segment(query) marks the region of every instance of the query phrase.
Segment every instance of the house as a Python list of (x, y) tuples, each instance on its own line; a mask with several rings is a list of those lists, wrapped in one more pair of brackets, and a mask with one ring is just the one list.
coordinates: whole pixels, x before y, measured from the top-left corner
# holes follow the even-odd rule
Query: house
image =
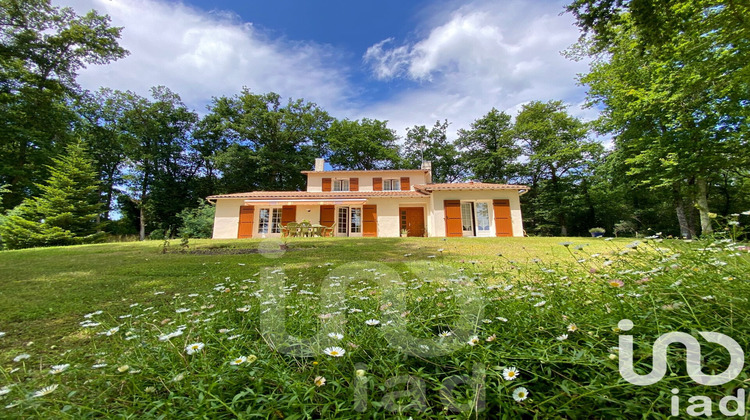
[(520, 236), (524, 234), (519, 196), (528, 191), (527, 186), (471, 182), (465, 183), (431, 183), (431, 162), (423, 162), (421, 169), (407, 170), (325, 170), (323, 159), (316, 159), (314, 170), (301, 172), (307, 175), (307, 191), (259, 191), (209, 196), (208, 200), (216, 204), (213, 239), (281, 237), (282, 227), (291, 222), (306, 220), (312, 223), (333, 227), (336, 236), (397, 237), (404, 231), (410, 236), (452, 237), (471, 236), (483, 237), (502, 236)]

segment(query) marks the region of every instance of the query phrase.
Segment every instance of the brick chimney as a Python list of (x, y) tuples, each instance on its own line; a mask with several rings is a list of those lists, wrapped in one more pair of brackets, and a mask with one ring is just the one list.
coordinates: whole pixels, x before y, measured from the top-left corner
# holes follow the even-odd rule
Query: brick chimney
[(314, 171), (319, 172), (321, 172), (325, 170), (324, 168), (325, 166), (325, 160), (322, 158), (316, 158), (315, 161)]

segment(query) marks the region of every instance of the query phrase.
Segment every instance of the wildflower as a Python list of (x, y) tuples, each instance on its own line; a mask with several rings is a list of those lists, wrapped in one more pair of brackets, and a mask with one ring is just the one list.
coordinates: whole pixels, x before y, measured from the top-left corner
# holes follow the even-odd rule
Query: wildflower
[(189, 345), (185, 347), (185, 349), (188, 355), (191, 355), (203, 349), (205, 345), (201, 342), (196, 342), (198, 343), (189, 344)]
[(568, 247), (574, 243), (571, 242), (563, 242), (561, 243), (559, 244), (565, 247)]
[(619, 288), (624, 286), (624, 282), (622, 280), (616, 279), (614, 279), (609, 281), (609, 285), (612, 287), (614, 287)]
[(474, 346), (478, 344), (479, 342), (479, 338), (476, 336), (474, 336), (468, 340), (467, 343), (468, 344), (471, 346)]
[(0, 396), (6, 395), (6, 394), (10, 393), (10, 388), (7, 386), (0, 388)]
[(502, 373), (504, 379), (510, 381), (515, 380), (518, 376), (518, 372), (516, 367), (511, 367), (509, 368), (504, 368)]
[(439, 332), (439, 337), (444, 338), (448, 337), (452, 335), (452, 332), (450, 331), (444, 331), (440, 333)]
[(107, 364), (105, 363), (99, 363), (101, 364), (96, 364), (92, 365), (92, 369), (97, 369), (102, 368), (107, 366)]
[(496, 338), (496, 334), (494, 334), (486, 338), (487, 343), (488, 342), (492, 342), (495, 341), (497, 337)]
[(502, 322), (508, 322), (508, 319), (503, 317), (496, 317), (496, 319)]
[(119, 366), (117, 369), (118, 372), (123, 373), (129, 370), (130, 369), (129, 365), (121, 365), (123, 366)]
[(314, 384), (318, 387), (322, 387), (326, 382), (326, 378), (321, 376), (317, 376), (314, 380)]
[(514, 400), (518, 402), (524, 401), (524, 400), (528, 398), (528, 390), (524, 387), (520, 387), (515, 389), (512, 395)]
[(381, 323), (380, 322), (380, 321), (376, 319), (370, 319), (365, 321), (365, 323), (369, 326), (375, 326)]
[(177, 375), (170, 381), (175, 382), (179, 382), (183, 380), (185, 376), (185, 374), (183, 373), (181, 373)]
[(537, 302), (534, 306), (536, 307), (540, 307), (545, 305), (546, 303), (546, 301), (539, 301), (541, 302)]
[(343, 356), (346, 352), (343, 348), (335, 346), (333, 347), (329, 347), (324, 350), (324, 353), (330, 356), (337, 357), (339, 357)]
[(612, 360), (616, 360), (618, 358), (617, 354), (612, 353), (609, 355), (609, 359)]
[(147, 393), (154, 393), (156, 392), (156, 388), (152, 386), (149, 386), (144, 389), (144, 391)]
[(243, 335), (234, 335), (227, 337), (227, 340), (234, 340), (241, 337)]
[(191, 311), (191, 309), (189, 308), (180, 308), (174, 311), (177, 313), (183, 313)]
[(355, 372), (355, 374), (356, 376), (361, 378), (366, 376), (366, 371), (362, 369), (357, 369)]
[(568, 325), (567, 330), (569, 332), (577, 332), (578, 330), (578, 328), (576, 324), (572, 323)]
[(238, 308), (237, 307), (236, 311), (241, 312), (246, 312), (250, 311), (250, 307), (249, 306), (246, 306)]
[(559, 341), (563, 341), (567, 339), (568, 338), (568, 334), (563, 334), (555, 338)]
[(48, 386), (34, 392), (31, 396), (31, 398), (35, 398), (45, 396), (53, 392), (57, 389), (59, 385), (58, 384), (54, 384), (49, 386)]
[(231, 365), (236, 366), (240, 365), (246, 362), (247, 362), (247, 358), (244, 356), (239, 356), (241, 357), (236, 358), (230, 362)]
[(172, 338), (179, 336), (183, 334), (183, 329), (179, 329), (171, 333), (159, 336), (159, 341), (167, 341), (171, 339)]
[(20, 362), (21, 360), (28, 359), (31, 357), (29, 354), (25, 354), (25, 353), (17, 356), (12, 360), (15, 362)]
[(53, 365), (49, 373), (50, 374), (57, 374), (61, 373), (69, 368), (71, 366), (68, 364), (64, 364), (60, 365)]
[(246, 361), (249, 365), (257, 360), (257, 356), (253, 355), (249, 355), (251, 356), (248, 356)]
[(108, 331), (104, 333), (107, 336), (111, 336), (115, 334), (119, 331), (119, 327), (114, 327), (108, 330)]
[(336, 333), (332, 332), (328, 334), (328, 337), (333, 338), (339, 340), (343, 339), (344, 335), (340, 333)]

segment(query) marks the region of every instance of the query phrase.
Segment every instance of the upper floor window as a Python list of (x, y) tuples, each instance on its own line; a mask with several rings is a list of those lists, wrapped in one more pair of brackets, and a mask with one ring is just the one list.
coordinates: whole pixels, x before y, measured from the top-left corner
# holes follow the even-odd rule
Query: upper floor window
[(396, 191), (400, 190), (400, 183), (398, 179), (387, 179), (383, 180), (383, 190), (386, 191)]
[(338, 180), (334, 180), (333, 183), (333, 191), (349, 191), (349, 180), (347, 179), (340, 179)]

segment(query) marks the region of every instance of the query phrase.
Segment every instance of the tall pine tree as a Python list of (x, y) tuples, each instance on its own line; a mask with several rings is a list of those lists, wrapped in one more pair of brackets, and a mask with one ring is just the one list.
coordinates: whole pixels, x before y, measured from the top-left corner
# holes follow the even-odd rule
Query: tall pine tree
[(101, 238), (99, 218), (102, 208), (98, 192), (98, 182), (93, 164), (80, 143), (68, 145), (63, 155), (53, 160), (53, 164), (49, 168), (51, 176), (44, 185), (36, 185), (42, 193), (37, 197), (26, 199), (9, 213), (0, 227), (0, 235), (5, 246), (10, 249), (44, 246), (67, 245), (93, 242)]

